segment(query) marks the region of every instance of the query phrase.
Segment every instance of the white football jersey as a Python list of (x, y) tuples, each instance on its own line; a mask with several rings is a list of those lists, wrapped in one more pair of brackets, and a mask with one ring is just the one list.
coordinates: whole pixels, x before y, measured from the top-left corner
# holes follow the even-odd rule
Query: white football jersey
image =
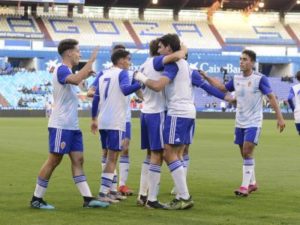
[(122, 69), (115, 67), (113, 67), (103, 72), (105, 73), (99, 78), (99, 92), (100, 100), (99, 104), (98, 127), (99, 129), (118, 130), (125, 131), (126, 123), (126, 114), (128, 106), (128, 99), (122, 92), (120, 88), (119, 79), (119, 75), (122, 71)]
[(295, 105), (294, 114), (294, 118), (296, 123), (300, 123), (300, 83), (295, 85), (292, 88), (292, 89), (294, 93), (294, 101)]
[[(158, 92), (154, 91), (147, 87), (146, 86), (143, 90), (143, 97), (144, 99), (143, 103), (143, 107), (141, 110), (142, 113), (158, 113), (166, 111), (166, 107), (165, 96), (163, 91)], [(139, 70), (144, 74), (150, 79), (155, 80), (159, 80), (161, 77), (161, 72), (155, 70), (153, 64), (153, 56), (152, 58), (148, 58), (141, 66)]]
[[(51, 115), (48, 123), (48, 127), (55, 128), (65, 129), (70, 130), (79, 130), (78, 117), (78, 104), (77, 91), (78, 89), (76, 85), (68, 84), (63, 84), (59, 83), (58, 79), (57, 70), (63, 64), (59, 64), (55, 69), (53, 75), (53, 106)], [(71, 74), (73, 73), (69, 67), (70, 73)]]
[(191, 72), (188, 64), (186, 60), (182, 59), (176, 62), (179, 70), (174, 80), (169, 83), (165, 88), (165, 92), (167, 107), (167, 114), (172, 116), (176, 116), (186, 118), (190, 118), (194, 119), (196, 116), (196, 111), (194, 103), (194, 93), (191, 78)]
[(241, 74), (235, 75), (233, 78), (235, 94), (237, 100), (236, 117), (236, 127), (242, 128), (257, 127), (261, 127), (263, 118), (263, 94), (259, 88), (260, 82), (263, 75), (254, 71), (252, 75), (246, 77)]

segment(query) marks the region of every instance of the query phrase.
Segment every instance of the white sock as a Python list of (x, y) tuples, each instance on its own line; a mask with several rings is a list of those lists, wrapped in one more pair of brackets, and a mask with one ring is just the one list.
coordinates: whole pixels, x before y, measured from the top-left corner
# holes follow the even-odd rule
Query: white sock
[(181, 198), (186, 200), (190, 198), (190, 197), (187, 185), (186, 178), (182, 164), (180, 160), (176, 160), (172, 162), (168, 165), (168, 166), (172, 176), (176, 189), (178, 192), (177, 196), (175, 197)]
[(128, 178), (129, 168), (130, 163), (129, 162), (129, 157), (127, 156), (122, 156), (120, 157), (119, 166), (119, 186), (127, 185), (126, 184)]
[(159, 190), (160, 181), (161, 173), (161, 166), (159, 165), (151, 164), (150, 162), (149, 171), (148, 178), (149, 176), (148, 183), (149, 184), (148, 199), (150, 201), (157, 201), (157, 197)]
[(73, 179), (78, 189), (82, 196), (87, 197), (92, 197), (92, 195), (90, 189), (86, 180), (86, 179), (85, 175), (81, 175), (77, 176), (74, 176)]
[(114, 174), (113, 181), (112, 182), (111, 191), (116, 192), (117, 192), (117, 183), (118, 177), (117, 172), (115, 169)]
[(147, 196), (148, 188), (148, 179), (149, 169), (150, 159), (148, 158), (146, 158), (142, 165), (141, 171), (140, 182), (139, 195)]
[(47, 189), (48, 185), (48, 180), (45, 180), (39, 177), (37, 179), (36, 188), (35, 186), (34, 196), (39, 198), (43, 198), (44, 195)]
[(102, 173), (101, 178), (101, 184), (99, 192), (104, 194), (108, 194), (111, 188), (113, 180), (114, 174), (115, 173)]
[(189, 156), (190, 155), (186, 154), (184, 155), (183, 156), (183, 164), (186, 177), (187, 175), (190, 161)]
[(102, 170), (103, 172), (105, 167), (106, 163), (106, 159), (107, 161), (106, 157), (102, 156), (101, 164)]
[(248, 189), (249, 183), (250, 185), (250, 180), (253, 174), (253, 170), (254, 168), (253, 161), (255, 161), (251, 158), (246, 158), (248, 159), (244, 159), (243, 164), (243, 180), (241, 186), (242, 187), (243, 187)]
[(255, 169), (255, 161), (253, 158), (253, 169), (252, 176), (250, 180), (250, 185), (255, 185), (256, 184)]

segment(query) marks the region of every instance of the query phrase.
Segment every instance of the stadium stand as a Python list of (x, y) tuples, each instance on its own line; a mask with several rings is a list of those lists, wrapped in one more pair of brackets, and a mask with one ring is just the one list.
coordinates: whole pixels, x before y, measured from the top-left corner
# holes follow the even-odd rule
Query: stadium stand
[[(279, 22), (278, 17), (270, 15), (255, 15), (255, 17), (245, 17), (240, 13), (224, 13), (220, 14), (216, 14), (214, 21), (214, 25), (218, 31), (221, 35), (226, 44), (238, 44), (242, 45), (246, 44), (275, 45), (295, 45), (295, 42), (289, 35), (282, 24)], [(233, 24), (232, 21), (236, 21)]]

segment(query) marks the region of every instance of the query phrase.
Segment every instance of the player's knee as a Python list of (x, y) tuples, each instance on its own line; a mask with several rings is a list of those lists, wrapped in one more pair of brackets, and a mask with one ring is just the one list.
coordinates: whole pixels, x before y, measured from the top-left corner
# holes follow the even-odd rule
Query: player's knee
[(84, 160), (83, 156), (79, 156), (81, 157), (78, 157), (73, 161), (75, 165), (83, 165), (84, 161)]
[[(128, 156), (129, 154), (128, 148), (123, 148), (122, 153), (121, 151), (121, 156)], [(127, 145), (127, 147), (128, 147), (128, 146)]]

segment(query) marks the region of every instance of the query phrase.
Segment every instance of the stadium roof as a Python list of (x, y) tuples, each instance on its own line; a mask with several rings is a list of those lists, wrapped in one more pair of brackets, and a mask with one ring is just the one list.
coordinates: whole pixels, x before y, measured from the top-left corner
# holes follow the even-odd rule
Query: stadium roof
[[(262, 1), (264, 2), (264, 8), (260, 11), (266, 11), (289, 12), (289, 11), (296, 12), (300, 12), (300, 4), (297, 4), (297, 0), (156, 0), (159, 2), (153, 5), (152, 0), (85, 0), (85, 6), (97, 6), (110, 8), (111, 7), (124, 7), (145, 9), (146, 8), (156, 8), (180, 10), (183, 9), (195, 9), (208, 8), (212, 6), (216, 1), (222, 2), (222, 9), (227, 10), (242, 10), (252, 6), (255, 2)], [(14, 5), (18, 4), (18, 0), (1, 0), (0, 5)], [(38, 3), (27, 2), (20, 0), (21, 5), (35, 5)], [(42, 2), (40, 0), (35, 2)]]
[[(223, 1), (223, 9), (225, 10), (229, 9), (240, 10), (245, 9), (253, 4), (258, 1), (258, 0), (158, 0), (158, 4), (152, 4), (152, 0), (86, 0), (86, 5), (94, 6), (115, 7), (148, 8), (159, 8), (180, 10), (181, 9), (192, 9), (207, 8), (211, 6), (214, 2), (219, 1), (219, 2)], [(297, 2), (297, 0), (259, 0), (260, 1), (264, 1), (265, 5), (263, 10), (272, 11), (276, 11), (280, 12), (281, 11), (285, 12), (292, 11), (300, 11), (300, 6)]]

